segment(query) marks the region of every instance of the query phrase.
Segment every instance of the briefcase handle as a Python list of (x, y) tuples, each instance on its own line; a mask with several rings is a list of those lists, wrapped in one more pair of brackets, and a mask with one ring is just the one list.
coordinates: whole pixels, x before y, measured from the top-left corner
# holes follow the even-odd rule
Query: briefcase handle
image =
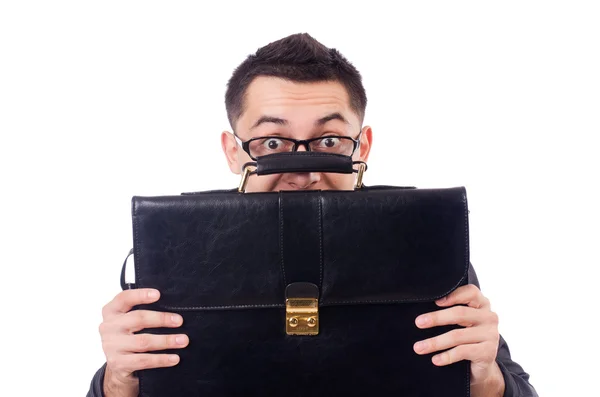
[(134, 283), (130, 283), (126, 281), (126, 269), (128, 260), (133, 254), (133, 248), (131, 248), (127, 256), (126, 257), (121, 269), (120, 282), (122, 290), (133, 289), (137, 288), (136, 287), (135, 282)]
[[(303, 151), (305, 152), (289, 152), (273, 154), (259, 157), (256, 161), (249, 162), (243, 165), (242, 176), (238, 190), (240, 192), (245, 192), (248, 179), (250, 175), (268, 175), (282, 173), (315, 172), (334, 173), (350, 174), (357, 173), (357, 177), (355, 185), (355, 190), (362, 187), (363, 174), (367, 169), (367, 164), (362, 161), (353, 161), (351, 156), (330, 153), (326, 153)], [(359, 167), (354, 169), (355, 164)]]

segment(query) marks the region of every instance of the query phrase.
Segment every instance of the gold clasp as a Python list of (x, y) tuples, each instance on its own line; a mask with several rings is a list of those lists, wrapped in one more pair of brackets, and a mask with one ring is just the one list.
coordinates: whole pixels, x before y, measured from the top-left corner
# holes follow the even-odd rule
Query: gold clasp
[(310, 283), (291, 283), (286, 289), (286, 333), (289, 335), (317, 335), (319, 331), (318, 292), (318, 287)]
[(363, 177), (364, 173), (366, 170), (366, 164), (361, 162), (358, 166), (357, 176), (355, 184), (355, 189), (359, 189), (363, 187)]
[(245, 192), (249, 177), (252, 172), (252, 171), (249, 166), (245, 165), (243, 169), (243, 173), (238, 188), (238, 192), (242, 193), (246, 193)]

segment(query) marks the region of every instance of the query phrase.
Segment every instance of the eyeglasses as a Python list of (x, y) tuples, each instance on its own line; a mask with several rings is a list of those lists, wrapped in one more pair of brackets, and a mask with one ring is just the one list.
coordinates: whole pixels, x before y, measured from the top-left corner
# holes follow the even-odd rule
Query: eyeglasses
[(347, 136), (330, 135), (304, 140), (300, 140), (275, 136), (256, 137), (243, 142), (238, 136), (234, 134), (235, 138), (246, 153), (255, 161), (259, 157), (271, 154), (297, 151), (300, 146), (304, 146), (307, 151), (317, 152), (330, 153), (352, 156), (360, 144), (361, 131), (355, 139)]

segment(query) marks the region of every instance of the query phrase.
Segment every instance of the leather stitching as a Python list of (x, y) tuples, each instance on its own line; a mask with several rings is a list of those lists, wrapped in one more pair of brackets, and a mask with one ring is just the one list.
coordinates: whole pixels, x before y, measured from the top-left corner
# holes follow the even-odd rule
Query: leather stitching
[(464, 275), (459, 282), (453, 287), (449, 291), (437, 296), (420, 298), (408, 298), (397, 300), (360, 300), (352, 301), (354, 300), (342, 301), (327, 301), (322, 304), (325, 306), (329, 306), (339, 304), (355, 304), (378, 303), (399, 303), (422, 302), (431, 302), (436, 300), (446, 295), (451, 292), (459, 286), (460, 286), (465, 278)]
[[(314, 152), (310, 151), (312, 152), (303, 152), (309, 154), (304, 154), (300, 155), (300, 156), (305, 157), (330, 157), (330, 158), (334, 157), (345, 158), (343, 159), (350, 157), (345, 155), (333, 153), (324, 153)], [(291, 156), (299, 156), (298, 154), (297, 154), (293, 152), (288, 152), (284, 153), (270, 154), (271, 158), (276, 158), (283, 157), (283, 158)], [(265, 158), (266, 156), (262, 157)]]
[[(302, 157), (321, 157), (339, 160), (343, 160), (342, 164), (328, 164), (327, 166), (319, 167), (317, 168), (323, 168), (323, 172), (338, 172), (347, 173), (358, 172), (352, 168), (353, 164), (352, 160), (349, 156), (327, 153), (307, 152), (303, 152)], [(289, 157), (297, 157), (298, 153), (281, 153), (277, 154), (272, 154), (264, 157), (263, 161), (257, 160), (255, 172), (259, 175), (268, 175), (272, 173), (280, 173), (278, 172), (272, 172), (273, 169), (278, 170), (281, 166), (276, 163), (276, 162)], [(299, 166), (296, 168), (290, 168), (284, 172), (292, 172), (305, 171), (304, 166)]]
[(279, 232), (280, 236), (280, 260), (282, 272), (284, 287), (287, 286), (285, 271), (284, 256), (284, 245), (283, 226), (284, 228), (283, 219), (283, 198), (280, 190), (279, 194), (280, 226)]
[(465, 275), (462, 277), (468, 280), (469, 260), (469, 235), (468, 212), (468, 208), (466, 194), (466, 190), (463, 186), (463, 203), (464, 213), (465, 227), (464, 231), (465, 241)]
[[(465, 234), (465, 252), (466, 272), (462, 279), (468, 278), (469, 262), (469, 236), (468, 213), (468, 208), (466, 194), (466, 189), (463, 187), (464, 194), (463, 199), (465, 226), (464, 232)], [(470, 366), (466, 365), (467, 370), (465, 372), (466, 393), (466, 397), (470, 397)]]
[(466, 397), (470, 397), (470, 365), (466, 365), (464, 366), (468, 369), (465, 372), (466, 388), (465, 386), (466, 392)]
[(323, 196), (319, 194), (318, 201), (318, 221), (319, 243), (319, 257), (320, 263), (319, 286), (319, 291), (323, 290), (322, 289), (323, 279), (323, 245), (322, 222), (323, 219), (322, 214), (322, 202)]
[[(139, 268), (140, 259), (141, 257), (139, 253), (140, 252), (139, 229), (139, 216), (137, 213), (136, 202), (137, 201), (133, 200), (132, 205), (133, 218), (134, 234), (134, 267), (136, 272), (135, 279), (137, 285), (142, 285), (141, 274), (142, 274)], [(144, 395), (144, 386), (143, 375), (144, 371), (136, 371), (139, 379), (139, 389), (140, 395)]]
[(286, 306), (283, 304), (250, 304), (246, 305), (236, 305), (214, 306), (191, 306), (187, 307), (171, 306), (161, 305), (158, 307), (170, 310), (201, 310), (224, 309), (228, 309), (251, 308), (282, 308)]
[(136, 274), (135, 275), (135, 280), (137, 285), (142, 285), (142, 281), (141, 277), (142, 273), (140, 269), (140, 265), (139, 264), (141, 256), (140, 253), (139, 230), (139, 216), (137, 213), (137, 209), (135, 205), (135, 199), (132, 203), (133, 207), (134, 239), (134, 266)]

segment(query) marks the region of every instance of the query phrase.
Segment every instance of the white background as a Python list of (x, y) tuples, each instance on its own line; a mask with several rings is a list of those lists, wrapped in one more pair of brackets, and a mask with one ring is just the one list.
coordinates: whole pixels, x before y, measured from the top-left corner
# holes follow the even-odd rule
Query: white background
[(0, 150), (2, 349), (0, 396), (85, 395), (94, 372), (105, 362), (98, 332), (102, 306), (118, 293), (120, 266), (131, 245), (130, 199), (134, 195), (158, 195), (236, 186), (238, 179), (228, 169), (219, 144), (219, 133), (228, 127), (224, 106), (225, 84), (234, 68), (257, 48), (292, 33), (308, 32), (327, 46), (338, 48), (362, 72), (369, 100), (366, 122), (374, 128), (374, 144), (365, 183), (433, 187), (466, 186), (470, 208), (471, 260), (478, 272), (483, 291), (500, 317), (500, 331), (509, 343), (514, 359), (524, 367), (541, 396), (597, 395), (598, 347), (598, 247), (600, 242), (598, 199), (600, 108), (600, 14), (597, 2), (559, 1), (468, 1), (412, 2), (383, 6), (381, 2), (232, 2), (166, 1), (5, 1), (0, 4)]

